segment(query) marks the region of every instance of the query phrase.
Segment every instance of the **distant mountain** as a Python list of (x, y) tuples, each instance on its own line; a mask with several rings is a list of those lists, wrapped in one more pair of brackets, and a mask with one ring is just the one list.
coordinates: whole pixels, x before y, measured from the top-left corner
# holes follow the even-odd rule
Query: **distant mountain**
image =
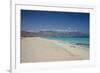
[(57, 36), (88, 36), (88, 34), (85, 34), (81, 32), (64, 32), (50, 31), (45, 31), (33, 32), (21, 31), (21, 37), (44, 37)]
[(24, 31), (21, 31), (21, 37), (36, 37), (37, 35), (37, 33)]

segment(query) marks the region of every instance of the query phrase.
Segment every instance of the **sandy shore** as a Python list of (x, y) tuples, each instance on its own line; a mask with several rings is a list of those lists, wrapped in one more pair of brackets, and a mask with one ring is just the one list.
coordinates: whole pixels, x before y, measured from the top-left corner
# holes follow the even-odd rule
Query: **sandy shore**
[(83, 47), (81, 47), (67, 43), (65, 43), (67, 44), (63, 43), (53, 40), (49, 40), (44, 38), (36, 37), (29, 37), (25, 38), (22, 38), (21, 41), (21, 63), (26, 63), (35, 62), (39, 62), (54, 61), (59, 61), (74, 60), (84, 60), (89, 59), (89, 51), (83, 49)]

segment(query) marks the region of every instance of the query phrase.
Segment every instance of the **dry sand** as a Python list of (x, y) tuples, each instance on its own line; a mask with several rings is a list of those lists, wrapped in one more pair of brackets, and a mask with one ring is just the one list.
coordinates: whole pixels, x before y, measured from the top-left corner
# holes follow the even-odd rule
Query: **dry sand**
[(51, 40), (39, 37), (28, 37), (26, 38), (22, 38), (21, 41), (21, 63), (27, 63), (36, 62), (40, 62), (55, 61), (61, 61), (76, 60), (84, 60), (89, 59), (89, 51), (82, 49), (84, 47), (81, 47), (67, 43), (63, 43), (53, 40)]

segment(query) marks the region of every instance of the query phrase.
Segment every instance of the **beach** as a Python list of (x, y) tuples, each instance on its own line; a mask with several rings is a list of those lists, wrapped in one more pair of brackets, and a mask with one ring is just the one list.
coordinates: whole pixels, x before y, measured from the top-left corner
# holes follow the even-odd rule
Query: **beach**
[(42, 62), (57, 61), (66, 61), (81, 60), (88, 60), (89, 58), (89, 50), (85, 50), (84, 47), (79, 46), (68, 43), (64, 43), (54, 40), (52, 40), (40, 37), (22, 37), (21, 40), (21, 49), (20, 51), (21, 63), (27, 63), (38, 62)]

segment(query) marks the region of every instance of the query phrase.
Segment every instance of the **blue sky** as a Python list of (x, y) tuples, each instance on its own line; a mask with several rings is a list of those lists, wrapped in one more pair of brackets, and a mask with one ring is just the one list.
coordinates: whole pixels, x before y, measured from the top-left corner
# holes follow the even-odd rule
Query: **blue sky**
[(38, 32), (36, 31), (47, 30), (51, 30), (49, 31), (56, 30), (54, 31), (59, 30), (64, 31), (62, 30), (71, 31), (79, 31), (85, 33), (89, 33), (89, 13), (85, 13), (69, 12), (63, 12), (47, 11), (43, 11), (27, 10), (21, 10), (21, 30), (25, 31)]

